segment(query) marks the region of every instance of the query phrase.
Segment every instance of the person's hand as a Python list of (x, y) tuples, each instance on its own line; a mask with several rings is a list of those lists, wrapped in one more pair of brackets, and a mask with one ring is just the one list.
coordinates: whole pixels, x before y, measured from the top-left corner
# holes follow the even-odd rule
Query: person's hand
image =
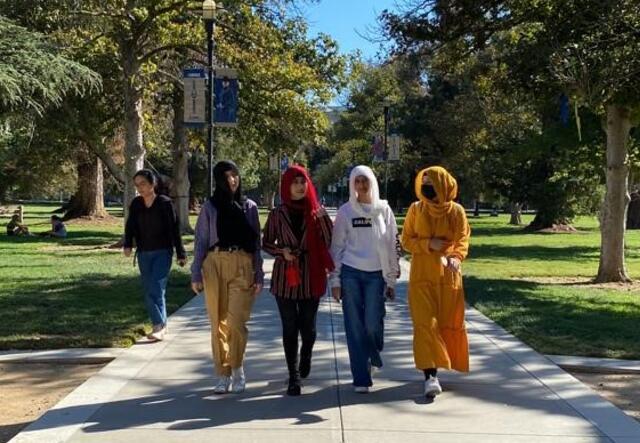
[(177, 262), (180, 267), (184, 267), (185, 266), (187, 262), (187, 258), (185, 257), (181, 258), (179, 258), (178, 257)]
[(283, 248), (282, 251), (284, 257), (286, 261), (294, 261), (296, 258), (291, 252), (290, 248)]
[(252, 287), (254, 292), (252, 296), (257, 297), (260, 293), (263, 287), (264, 286), (260, 283), (255, 283)]
[(132, 252), (132, 248), (123, 248), (123, 253), (125, 257), (130, 257)]
[(341, 298), (341, 287), (333, 287), (331, 288), (332, 296), (336, 302), (340, 302)]
[(441, 238), (440, 238), (435, 237), (430, 239), (429, 244), (429, 248), (432, 250), (437, 251), (441, 251), (446, 248), (449, 247), (450, 243), (445, 240)]
[(458, 258), (454, 257), (448, 257), (447, 260), (448, 261), (447, 268), (454, 272), (460, 272), (461, 262)]
[(204, 286), (202, 282), (192, 282), (191, 285), (192, 291), (197, 294), (203, 291), (204, 290)]
[(386, 298), (391, 301), (395, 300), (395, 295), (396, 297), (395, 290), (395, 289), (391, 287), (387, 287), (385, 293)]

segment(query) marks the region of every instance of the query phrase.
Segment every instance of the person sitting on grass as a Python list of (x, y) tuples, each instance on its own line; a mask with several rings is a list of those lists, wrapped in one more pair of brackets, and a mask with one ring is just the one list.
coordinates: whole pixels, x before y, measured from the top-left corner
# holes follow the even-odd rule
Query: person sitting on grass
[(38, 234), (41, 236), (57, 238), (66, 238), (67, 234), (66, 227), (59, 216), (55, 215), (51, 215), (51, 222), (52, 230), (40, 233)]
[(30, 235), (29, 228), (25, 225), (20, 223), (20, 217), (16, 214), (12, 216), (10, 221), (6, 227), (8, 236), (26, 236)]

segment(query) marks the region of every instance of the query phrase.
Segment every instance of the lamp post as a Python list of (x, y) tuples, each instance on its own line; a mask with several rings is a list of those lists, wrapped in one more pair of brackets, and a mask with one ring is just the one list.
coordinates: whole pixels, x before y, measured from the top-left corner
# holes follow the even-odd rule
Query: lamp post
[(391, 104), (389, 99), (385, 99), (383, 103), (384, 125), (384, 133), (385, 171), (385, 198), (388, 199), (388, 182), (389, 168), (389, 164), (388, 137), (388, 130), (390, 118), (390, 104)]
[(205, 24), (207, 36), (207, 57), (208, 79), (207, 102), (207, 162), (208, 170), (207, 187), (209, 196), (213, 196), (213, 186), (214, 182), (213, 175), (213, 161), (215, 153), (214, 102), (214, 67), (213, 63), (214, 47), (214, 35), (216, 11), (216, 4), (214, 0), (204, 0), (202, 4), (202, 14)]

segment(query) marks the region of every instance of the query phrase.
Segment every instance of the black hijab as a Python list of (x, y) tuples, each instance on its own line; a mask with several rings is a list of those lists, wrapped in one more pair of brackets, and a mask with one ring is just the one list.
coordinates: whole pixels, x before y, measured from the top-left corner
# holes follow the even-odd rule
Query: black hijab
[[(217, 163), (213, 170), (214, 177), (216, 185), (211, 201), (218, 213), (217, 220), (217, 227), (219, 240), (218, 244), (225, 247), (238, 246), (242, 247), (246, 252), (255, 252), (257, 235), (249, 223), (244, 212), (244, 205), (246, 198), (242, 196), (241, 183), (238, 166), (233, 162), (228, 160), (224, 160)], [(226, 174), (229, 170), (238, 176), (240, 182), (238, 188), (235, 193), (231, 193)]]
[(242, 196), (242, 186), (241, 179), (238, 188), (234, 194), (230, 190), (226, 175), (226, 172), (231, 171), (239, 177), (239, 170), (236, 164), (229, 160), (221, 160), (214, 167), (213, 172), (215, 183), (215, 188), (213, 196), (211, 200), (218, 210), (228, 209), (233, 203), (237, 203), (241, 207), (244, 202)]

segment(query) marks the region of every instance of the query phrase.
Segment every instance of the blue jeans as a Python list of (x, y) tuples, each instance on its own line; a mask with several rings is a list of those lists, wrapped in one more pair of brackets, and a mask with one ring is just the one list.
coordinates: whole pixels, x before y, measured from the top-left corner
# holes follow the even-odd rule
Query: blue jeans
[(359, 270), (343, 264), (341, 270), (341, 289), (342, 305), (350, 363), (354, 386), (371, 386), (372, 382), (369, 370), (369, 365), (381, 367), (382, 363), (380, 355), (384, 345), (385, 283), (381, 271), (368, 272)]
[(162, 326), (167, 324), (167, 318), (165, 296), (169, 273), (171, 268), (173, 252), (170, 248), (165, 250), (141, 251), (137, 253), (138, 266), (140, 271), (144, 290), (144, 296), (145, 304), (152, 322), (154, 326)]

